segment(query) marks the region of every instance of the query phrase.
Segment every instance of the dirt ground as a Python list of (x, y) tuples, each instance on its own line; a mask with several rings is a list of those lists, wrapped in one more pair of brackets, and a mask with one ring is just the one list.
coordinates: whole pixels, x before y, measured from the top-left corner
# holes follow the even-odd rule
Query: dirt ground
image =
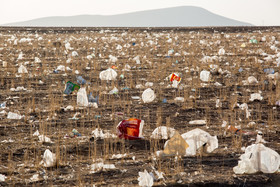
[[(256, 132), (261, 131), (266, 142), (264, 145), (280, 153), (280, 105), (275, 104), (280, 98), (280, 75), (278, 75), (280, 62), (280, 27), (162, 28), (161, 28), (31, 28), (1, 27), (0, 32), (0, 103), (6, 102), (6, 108), (0, 108), (0, 173), (8, 178), (0, 182), (0, 186), (137, 186), (139, 173), (145, 170), (151, 172), (160, 171), (164, 173), (164, 179), (154, 180), (154, 186), (280, 186), (280, 173), (266, 174), (262, 173), (237, 175), (233, 171), (233, 167), (237, 166), (240, 155), (244, 153), (244, 148), (256, 142)], [(195, 156), (157, 158), (155, 152), (162, 149), (166, 140), (156, 140), (149, 137), (157, 126), (166, 126), (174, 128), (181, 134), (193, 129), (198, 128), (218, 137), (219, 147), (211, 153), (199, 153)], [(91, 132), (97, 128), (115, 135), (118, 122), (129, 118), (138, 118), (146, 121), (143, 130), (144, 140), (124, 140), (112, 137), (103, 139), (93, 139)], [(76, 83), (79, 74), (88, 82), (84, 87), (95, 96), (99, 95), (98, 108), (77, 106), (77, 92), (67, 95), (63, 94), (67, 80)], [(144, 90), (149, 87), (146, 82), (153, 82), (151, 88), (155, 91), (156, 99), (150, 103), (145, 103), (141, 100), (131, 99), (132, 95), (141, 97)], [(57, 155), (56, 165), (52, 167), (44, 167), (41, 163), (46, 148)], [(113, 66), (116, 66), (117, 80), (109, 81), (100, 80), (99, 73)], [(116, 165), (114, 169), (91, 172), (91, 165), (100, 161)], [(174, 88), (167, 77), (173, 73), (178, 73), (182, 79), (178, 87)], [(39, 142), (38, 136), (32, 136), (36, 130), (50, 138), (52, 142)], [(211, 75), (210, 81), (203, 82), (200, 78), (201, 70), (208, 70)], [(23, 116), (20, 120), (7, 118), (8, 112), (15, 112)], [(249, 134), (237, 133), (226, 130), (230, 124)], [(83, 136), (72, 138), (65, 138), (74, 128)], [(251, 93), (260, 93), (263, 99), (250, 101)], [(250, 116), (246, 117), (246, 112), (239, 107), (242, 103), (247, 103)], [(206, 120), (206, 124), (198, 125), (188, 124), (193, 120)], [(22, 63), (29, 73), (22, 74), (17, 71)], [(60, 64), (68, 68), (64, 71), (54, 72)], [(254, 83), (246, 82), (250, 76), (254, 76), (258, 81)], [(108, 94), (115, 87), (119, 89), (117, 94)], [(274, 73), (270, 74), (263, 70), (273, 67)], [(175, 101), (175, 97), (184, 97), (184, 102)], [(131, 67), (128, 71), (124, 70), (126, 63)], [(38, 173), (38, 178), (32, 181), (31, 177)], [(222, 106), (217, 106), (217, 98), (221, 101)], [(256, 39), (257, 43), (250, 43), (250, 39)], [(122, 154), (122, 158), (115, 158), (116, 154)], [(224, 54), (218, 53), (221, 48), (225, 50)], [(117, 61), (111, 60), (110, 55), (116, 57)], [(73, 110), (65, 109), (71, 105)], [(134, 59), (139, 56), (139, 63)], [(70, 42), (70, 48), (65, 47)], [(224, 128), (223, 121), (227, 123)]]

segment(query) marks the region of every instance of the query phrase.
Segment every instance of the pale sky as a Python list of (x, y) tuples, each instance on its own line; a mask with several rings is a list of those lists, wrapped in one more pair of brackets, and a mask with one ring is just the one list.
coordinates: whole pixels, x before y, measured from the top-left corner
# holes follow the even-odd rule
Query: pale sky
[(69, 16), (85, 14), (96, 15), (111, 15), (146, 10), (179, 6), (196, 6), (204, 8), (213, 13), (240, 21), (247, 22), (256, 25), (275, 25), (280, 26), (280, 0), (0, 0), (0, 24), (10, 23), (14, 22), (25, 21), (32, 19), (51, 16)]

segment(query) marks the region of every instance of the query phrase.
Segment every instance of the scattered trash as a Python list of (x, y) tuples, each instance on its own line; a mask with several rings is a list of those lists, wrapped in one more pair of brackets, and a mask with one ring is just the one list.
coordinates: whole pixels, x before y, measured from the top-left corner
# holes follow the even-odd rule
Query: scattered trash
[(164, 148), (164, 150), (157, 153), (160, 156), (174, 156), (179, 155), (183, 156), (186, 155), (186, 151), (189, 146), (188, 144), (183, 138), (176, 130), (175, 132), (171, 139), (165, 143)]
[(19, 114), (11, 112), (9, 112), (7, 118), (8, 119), (19, 119), (19, 120), (25, 117), (23, 116), (22, 116)]
[(143, 138), (142, 131), (143, 131), (144, 121), (139, 119), (133, 118), (129, 118), (131, 119), (121, 121), (117, 126), (117, 129), (118, 137), (121, 138), (132, 140), (140, 139)]
[(245, 48), (246, 46), (245, 42), (244, 44), (243, 42), (241, 45), (242, 48)]
[(184, 97), (177, 97), (173, 100), (175, 100), (175, 102), (184, 102)]
[(43, 161), (44, 167), (52, 167), (56, 165), (56, 155), (53, 153), (48, 149), (46, 150), (45, 151), (43, 157)]
[(18, 69), (18, 73), (22, 74), (27, 73), (28, 73), (28, 72), (25, 66), (21, 65), (20, 66)]
[(173, 137), (174, 133), (175, 133), (175, 129), (173, 128), (168, 127), (164, 126), (160, 126), (156, 128), (152, 133), (151, 138), (156, 139), (168, 139), (172, 137)]
[(95, 173), (103, 170), (107, 170), (116, 169), (116, 168), (114, 164), (105, 164), (102, 162), (98, 162), (100, 163), (95, 163), (91, 165), (91, 169), (90, 173)]
[(139, 172), (138, 183), (139, 186), (144, 187), (149, 187), (153, 186), (153, 178), (145, 169), (144, 172)]
[(205, 70), (203, 70), (202, 72), (201, 70), (200, 76), (200, 80), (204, 82), (208, 82), (210, 79), (210, 72)]
[(99, 104), (99, 96), (97, 96), (94, 98), (92, 94), (92, 92), (90, 92), (90, 94), (88, 96), (88, 102), (92, 103), (96, 103)]
[(260, 130), (257, 134), (256, 140), (256, 144), (261, 143), (268, 143), (263, 139), (262, 135), (262, 133)]
[(131, 96), (132, 99), (136, 100), (140, 100), (141, 98), (138, 96)]
[(117, 72), (114, 70), (110, 68), (106, 70), (105, 70), (101, 72), (100, 71), (99, 78), (102, 80), (108, 80), (106, 81), (111, 80), (116, 80), (117, 76)]
[(115, 87), (108, 93), (112, 95), (113, 94), (118, 94), (118, 89)]
[(38, 138), (39, 138), (39, 142), (46, 143), (53, 143), (51, 140), (51, 139), (44, 135), (39, 135)]
[(101, 129), (95, 128), (97, 129), (93, 130), (91, 134), (93, 135), (92, 138), (92, 139), (96, 140), (101, 139), (113, 138), (117, 138), (118, 137), (114, 134), (108, 133), (110, 132), (103, 133), (103, 130)]
[(249, 76), (248, 79), (249, 84), (257, 84), (258, 83), (257, 79), (253, 76)]
[(0, 108), (6, 108), (6, 102), (2, 102), (4, 103), (0, 103)]
[(171, 73), (170, 80), (172, 82), (175, 80), (179, 82), (181, 81), (181, 77), (179, 77), (179, 75), (175, 73), (173, 73), (172, 75)]
[(220, 56), (225, 55), (225, 51), (224, 48), (221, 48), (218, 53)]
[(144, 103), (149, 103), (153, 101), (156, 97), (156, 96), (154, 92), (151, 88), (147, 88), (143, 93), (142, 95), (142, 99)]
[(274, 173), (278, 171), (280, 164), (280, 155), (275, 151), (267, 147), (260, 143), (258, 144), (253, 144), (249, 146), (245, 149), (245, 153), (240, 156), (240, 160), (241, 159), (238, 163), (238, 165), (233, 168), (233, 170), (235, 174), (243, 174), (245, 173), (250, 174), (255, 173), (260, 171), (264, 173)]
[(66, 87), (64, 91), (65, 92), (63, 93), (68, 95), (72, 93), (75, 89), (79, 90), (80, 88), (80, 86), (69, 81), (68, 81), (66, 85)]
[(63, 71), (64, 73), (65, 69), (65, 66), (64, 65), (59, 65), (55, 70), (58, 74), (59, 71)]
[(259, 101), (263, 100), (263, 98), (260, 93), (254, 93), (250, 95), (250, 100), (249, 98), (250, 101), (259, 100)]
[(65, 136), (66, 138), (71, 137), (69, 138), (81, 137), (81, 134), (75, 129), (73, 129), (71, 133), (68, 135), (67, 133)]
[(275, 102), (275, 105), (280, 106), (280, 100), (279, 100)]
[(5, 176), (6, 175), (0, 174), (0, 182), (4, 182), (7, 177)]
[(34, 133), (33, 132), (33, 136), (39, 136), (40, 134), (38, 130)]
[(257, 44), (259, 42), (255, 39), (252, 39), (248, 41), (253, 44)]
[(192, 120), (194, 121), (190, 121), (189, 124), (192, 125), (205, 125), (206, 124), (206, 120)]
[(186, 141), (189, 146), (189, 147), (186, 151), (186, 155), (192, 156), (196, 155), (196, 151), (203, 146), (203, 147), (207, 153), (211, 153), (212, 152), (217, 148), (218, 148), (218, 141), (217, 136), (211, 136), (209, 133), (202, 130), (198, 128), (197, 128), (181, 135), (184, 140)]
[(86, 92), (86, 88), (80, 88), (77, 94), (77, 105), (83, 107), (87, 107), (89, 105), (88, 100), (88, 98)]
[(265, 71), (264, 72), (268, 74), (274, 74), (275, 72), (273, 68), (267, 68), (263, 70)]
[(82, 85), (86, 84), (86, 80), (85, 79), (84, 80), (82, 76), (78, 76), (77, 79), (77, 83)]
[(33, 182), (39, 181), (39, 174), (35, 174), (29, 179)]

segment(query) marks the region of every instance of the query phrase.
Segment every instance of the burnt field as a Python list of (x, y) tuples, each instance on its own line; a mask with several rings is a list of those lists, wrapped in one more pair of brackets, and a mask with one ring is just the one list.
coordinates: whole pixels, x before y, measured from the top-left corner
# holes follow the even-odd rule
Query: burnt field
[[(252, 174), (235, 174), (233, 170), (247, 146), (255, 143), (257, 134), (261, 132), (266, 146), (280, 153), (280, 74), (280, 27), (233, 27), (201, 28), (41, 28), (1, 27), (0, 32), (0, 172), (6, 179), (0, 182), (0, 186), (134, 186), (138, 185), (139, 172), (146, 170), (152, 173), (163, 172), (163, 178), (154, 179), (153, 186), (276, 186), (280, 184), (280, 171), (270, 174), (259, 172)], [(152, 133), (159, 125), (173, 128), (181, 134), (199, 128), (218, 138), (219, 146), (211, 153), (198, 152), (195, 156), (183, 156), (157, 157), (155, 152), (163, 149), (166, 140), (151, 138)], [(117, 138), (116, 128), (120, 121), (131, 118), (144, 119), (143, 140), (126, 140)], [(85, 107), (77, 105), (77, 90), (68, 95), (63, 92), (68, 81), (75, 83), (95, 97), (99, 96), (98, 104)], [(57, 156), (54, 166), (47, 167), (42, 163), (44, 152), (48, 149)], [(100, 72), (112, 68), (117, 74), (115, 80), (100, 80)], [(147, 88), (151, 88), (156, 96), (153, 101), (144, 103), (141, 95)], [(182, 78), (178, 85), (174, 85), (167, 76), (173, 73)], [(114, 168), (94, 169), (96, 163), (113, 164)], [(93, 138), (93, 131), (97, 129), (107, 135)], [(87, 83), (78, 84), (77, 76), (81, 76)], [(74, 128), (81, 136), (69, 136)], [(9, 119), (9, 112), (16, 114), (18, 119)], [(193, 124), (192, 120), (203, 120), (203, 123)], [(33, 134), (38, 130), (43, 140)]]

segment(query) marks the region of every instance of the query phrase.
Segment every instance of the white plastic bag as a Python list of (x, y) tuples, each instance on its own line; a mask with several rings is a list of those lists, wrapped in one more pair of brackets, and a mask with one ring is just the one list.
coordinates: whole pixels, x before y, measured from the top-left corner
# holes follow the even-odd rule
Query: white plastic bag
[(16, 113), (10, 112), (9, 111), (7, 118), (10, 119), (21, 119), (24, 117)]
[(154, 92), (151, 88), (149, 88), (145, 90), (142, 95), (142, 99), (144, 102), (145, 103), (149, 103), (153, 101), (156, 97), (155, 93)]
[(139, 172), (138, 183), (139, 186), (145, 187), (149, 187), (153, 186), (153, 178), (145, 169), (144, 172)]
[(175, 133), (175, 129), (173, 128), (168, 127), (164, 126), (160, 126), (156, 128), (152, 133), (151, 138), (156, 139), (167, 139), (173, 137), (174, 133)]
[(53, 153), (48, 149), (46, 150), (45, 151), (43, 157), (44, 168), (45, 167), (51, 167), (55, 165), (56, 163), (56, 155)]
[(18, 69), (18, 73), (22, 73), (20, 74), (24, 73), (28, 73), (28, 72), (25, 66), (21, 65)]
[(203, 70), (202, 72), (201, 70), (200, 77), (201, 81), (206, 82), (208, 82), (210, 79), (210, 72), (205, 70)]
[(80, 88), (77, 94), (77, 104), (78, 106), (87, 107), (89, 103), (88, 102), (88, 98), (86, 92), (86, 88)]
[(206, 147), (206, 151), (209, 153), (213, 151), (217, 148), (218, 148), (218, 141), (217, 136), (212, 136), (208, 133), (198, 128), (197, 128), (181, 135), (185, 140), (187, 142), (189, 146), (186, 150), (186, 155), (191, 156), (197, 155), (196, 154), (196, 150), (200, 148), (201, 146), (205, 145)]
[(114, 70), (110, 68), (101, 72), (100, 73), (99, 78), (102, 80), (116, 80), (117, 74), (118, 73)]
[(240, 156), (240, 160), (241, 159), (238, 163), (238, 165), (233, 168), (234, 173), (239, 174), (249, 173), (247, 174), (255, 173), (259, 171), (260, 171), (264, 173), (273, 173), (277, 171), (278, 171), (280, 164), (280, 155), (275, 151), (267, 147), (262, 144), (251, 144), (253, 145), (249, 146), (245, 149), (245, 153)]

